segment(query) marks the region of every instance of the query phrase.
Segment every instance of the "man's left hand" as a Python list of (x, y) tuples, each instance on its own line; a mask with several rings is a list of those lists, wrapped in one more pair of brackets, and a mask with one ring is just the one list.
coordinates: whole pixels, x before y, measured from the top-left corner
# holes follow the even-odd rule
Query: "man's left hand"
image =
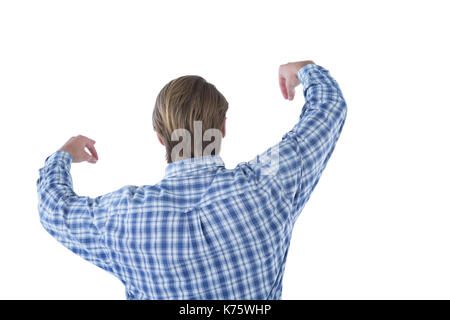
[[(66, 151), (70, 153), (72, 157), (72, 162), (75, 163), (86, 161), (90, 163), (96, 163), (98, 160), (98, 155), (94, 145), (96, 142), (90, 138), (80, 135), (71, 138), (58, 150), (62, 151)], [(90, 154), (84, 149), (86, 148), (89, 150)]]

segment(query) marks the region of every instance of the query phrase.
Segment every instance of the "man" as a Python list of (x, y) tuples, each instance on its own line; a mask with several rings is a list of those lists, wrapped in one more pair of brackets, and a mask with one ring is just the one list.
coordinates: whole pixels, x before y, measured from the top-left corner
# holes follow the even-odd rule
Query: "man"
[(281, 299), (282, 279), (293, 226), (319, 179), (340, 135), (346, 116), (346, 104), (338, 85), (327, 70), (309, 61), (282, 64), (279, 69), (279, 83), (284, 99), (293, 100), (296, 86), (302, 83), (306, 101), (297, 124), (283, 136), (282, 141), (251, 161), (242, 163), (233, 169), (226, 169), (219, 155), (220, 142), (225, 133), (225, 117), (228, 106), (226, 99), (214, 86), (198, 76), (180, 77), (168, 83), (158, 95), (153, 116), (153, 124), (159, 140), (165, 147), (168, 164), (164, 180), (153, 186), (126, 186), (114, 192), (94, 198), (78, 196), (73, 191), (70, 170), (71, 163), (86, 161), (95, 163), (98, 159), (94, 140), (82, 136), (72, 137), (63, 147), (47, 158), (37, 181), (40, 219), (44, 228), (67, 248), (87, 260), (117, 276), (125, 285), (127, 299)]

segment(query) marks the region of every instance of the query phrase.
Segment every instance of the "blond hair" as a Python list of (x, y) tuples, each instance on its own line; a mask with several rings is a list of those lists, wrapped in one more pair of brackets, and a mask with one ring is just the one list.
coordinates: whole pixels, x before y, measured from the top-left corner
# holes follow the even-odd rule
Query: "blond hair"
[[(157, 97), (153, 113), (153, 125), (154, 129), (163, 142), (166, 148), (166, 158), (168, 163), (174, 162), (171, 155), (173, 147), (179, 142), (171, 140), (172, 132), (180, 128), (188, 130), (192, 137), (194, 134), (194, 121), (201, 121), (202, 125), (202, 138), (204, 132), (209, 129), (216, 129), (221, 130), (225, 119), (226, 112), (228, 108), (228, 103), (224, 96), (217, 90), (215, 86), (199, 76), (191, 75), (187, 75), (175, 79), (166, 84), (159, 93)], [(203, 148), (209, 143), (202, 141)], [(192, 151), (190, 157), (194, 157), (194, 152)]]

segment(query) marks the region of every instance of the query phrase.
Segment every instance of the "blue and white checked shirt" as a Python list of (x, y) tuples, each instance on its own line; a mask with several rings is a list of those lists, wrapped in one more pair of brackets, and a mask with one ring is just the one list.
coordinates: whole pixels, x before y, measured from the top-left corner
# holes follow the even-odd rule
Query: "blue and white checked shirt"
[[(238, 164), (235, 169), (226, 169), (219, 155), (178, 161), (168, 165), (164, 179), (155, 185), (136, 186), (128, 185), (114, 192), (94, 198), (79, 196), (74, 192), (70, 173), (71, 154), (59, 150), (47, 158), (37, 181), (40, 221), (44, 228), (63, 245), (81, 257), (112, 273), (125, 284), (127, 299), (281, 299), (282, 281), (293, 226), (319, 179), (335, 146), (346, 118), (346, 104), (338, 85), (327, 70), (317, 65), (310, 64), (299, 70), (298, 77), (302, 84), (306, 103), (294, 128), (283, 136), (282, 141), (251, 161)], [(270, 155), (278, 156), (279, 161), (272, 165), (275, 158)]]

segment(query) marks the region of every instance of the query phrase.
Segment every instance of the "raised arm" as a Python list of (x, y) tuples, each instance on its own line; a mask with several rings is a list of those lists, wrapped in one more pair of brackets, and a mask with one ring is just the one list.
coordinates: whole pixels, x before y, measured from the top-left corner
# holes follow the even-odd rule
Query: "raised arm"
[[(111, 272), (110, 254), (104, 239), (104, 227), (110, 213), (111, 206), (120, 202), (126, 190), (122, 189), (118, 191), (94, 198), (79, 196), (73, 191), (70, 169), (72, 162), (78, 162), (87, 161), (95, 164), (98, 158), (94, 145), (95, 141), (82, 136), (72, 138), (60, 149), (47, 158), (44, 167), (39, 170), (39, 177), (37, 181), (38, 199), (38, 207), (41, 224), (54, 238), (76, 254), (104, 269)], [(91, 153), (84, 151), (85, 146)]]
[[(267, 178), (274, 178), (279, 181), (293, 208), (293, 213), (291, 220), (295, 221), (314, 189), (333, 151), (342, 129), (346, 117), (347, 107), (341, 91), (337, 83), (331, 76), (327, 70), (311, 61), (289, 63), (279, 67), (279, 83), (282, 94), (285, 99), (293, 100), (295, 95), (295, 87), (302, 83), (305, 102), (298, 123), (287, 133), (283, 136), (282, 141), (248, 163), (256, 173)], [(276, 170), (267, 170), (267, 163)]]

